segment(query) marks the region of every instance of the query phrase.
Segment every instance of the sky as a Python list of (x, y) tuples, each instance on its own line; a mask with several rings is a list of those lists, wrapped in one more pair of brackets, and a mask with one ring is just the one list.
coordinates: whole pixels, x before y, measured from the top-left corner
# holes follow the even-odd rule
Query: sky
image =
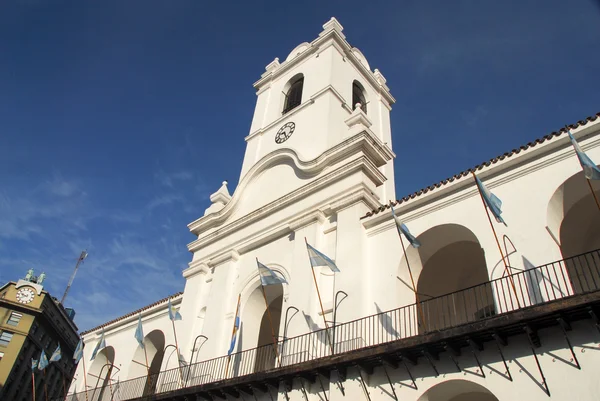
[(60, 300), (81, 250), (89, 251), (65, 303), (76, 310), (76, 325), (83, 331), (184, 289), (181, 272), (192, 258), (185, 246), (195, 238), (186, 228), (210, 205), (209, 196), (227, 179), (232, 194), (238, 180), (256, 98), (252, 85), (275, 56), (282, 60), (300, 43), (315, 39), (326, 21), (335, 16), (343, 26), (348, 41), (364, 53), (372, 68), (380, 69), (397, 101), (391, 112), (396, 175), (397, 197), (404, 196), (600, 111), (597, 76), (600, 69), (600, 3), (592, 0), (533, 0), (495, 1), (399, 0), (367, 4), (363, 1), (317, 1), (311, 2), (162, 0), (126, 1), (0, 0), (0, 282), (17, 281), (30, 268), (48, 274), (44, 287)]

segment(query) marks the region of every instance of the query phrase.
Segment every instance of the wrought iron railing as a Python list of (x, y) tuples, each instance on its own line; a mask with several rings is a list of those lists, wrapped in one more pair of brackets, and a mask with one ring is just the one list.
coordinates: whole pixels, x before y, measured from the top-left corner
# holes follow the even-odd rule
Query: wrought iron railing
[(579, 294), (600, 290), (600, 249), (512, 274), (458, 291), (392, 310), (338, 324), (327, 331), (323, 329), (283, 340), (278, 345), (276, 354), (273, 345), (267, 345), (161, 372), (151, 375), (118, 382), (112, 381), (102, 389), (89, 389), (87, 400), (84, 391), (67, 396), (67, 401), (123, 401), (218, 381), (297, 364), (421, 334), (455, 327), (524, 308)]

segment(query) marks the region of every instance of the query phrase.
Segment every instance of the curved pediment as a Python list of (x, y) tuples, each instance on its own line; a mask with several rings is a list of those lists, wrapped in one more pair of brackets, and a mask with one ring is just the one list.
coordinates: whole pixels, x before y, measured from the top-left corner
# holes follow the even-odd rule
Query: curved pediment
[(280, 158), (277, 163), (257, 173), (246, 187), (229, 219), (235, 219), (243, 216), (261, 207), (274, 201), (306, 184), (312, 175), (307, 174), (297, 167), (293, 159), (289, 158)]
[[(209, 233), (229, 222), (235, 222), (236, 229), (265, 213), (269, 213), (321, 187), (329, 185), (357, 168), (362, 169), (378, 186), (386, 179), (377, 168), (393, 157), (393, 153), (366, 130), (347, 139), (310, 161), (303, 161), (293, 149), (278, 149), (266, 155), (251, 168), (241, 180), (229, 202), (221, 209), (205, 216), (189, 224), (188, 227), (193, 234)], [(219, 229), (219, 237), (224, 232)]]
[(290, 149), (280, 149), (267, 155), (262, 159), (246, 174), (238, 185), (231, 199), (224, 208), (214, 213), (209, 214), (192, 223), (188, 226), (193, 233), (197, 234), (203, 229), (199, 226), (213, 226), (209, 222), (216, 224), (223, 224), (226, 220), (235, 219), (244, 216), (306, 184), (310, 178), (316, 176), (327, 165), (321, 159), (323, 155), (316, 159), (307, 162), (301, 161), (296, 152)]

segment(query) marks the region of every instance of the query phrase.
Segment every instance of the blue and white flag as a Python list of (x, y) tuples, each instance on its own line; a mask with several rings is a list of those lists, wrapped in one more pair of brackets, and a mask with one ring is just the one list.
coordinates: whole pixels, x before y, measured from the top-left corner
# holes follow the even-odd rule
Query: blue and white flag
[(475, 174), (473, 174), (479, 191), (483, 198), (487, 206), (494, 216), (497, 222), (507, 225), (501, 216), (502, 210), (501, 212), (502, 201), (496, 196), (488, 190)]
[(35, 370), (35, 369), (38, 365), (38, 361), (32, 358), (31, 361), (31, 367), (32, 371)]
[(39, 370), (43, 370), (47, 367), (49, 363), (44, 351), (45, 350), (42, 350), (40, 356), (38, 364), (38, 366), (37, 366)]
[(391, 206), (391, 210), (393, 218), (395, 222), (399, 235), (403, 235), (415, 249), (421, 246), (421, 244), (419, 240), (411, 234), (408, 228), (395, 214), (393, 206)]
[(180, 320), (182, 320), (182, 317), (178, 310), (177, 310), (172, 306), (170, 298), (169, 297), (168, 303), (168, 307), (169, 319), (173, 321)]
[(62, 358), (62, 354), (60, 344), (58, 344), (50, 359), (50, 362), (56, 362)]
[(336, 265), (331, 259), (313, 247), (306, 243), (309, 255), (310, 263), (313, 268), (319, 266), (326, 266), (330, 268), (332, 272), (340, 272), (339, 268)]
[(577, 142), (574, 138), (569, 129), (568, 134), (577, 156), (584, 172), (585, 177), (589, 180), (600, 180), (600, 170), (597, 166), (582, 150)]
[(134, 334), (134, 336), (138, 342), (141, 348), (144, 348), (144, 342), (143, 344), (144, 337), (142, 325), (141, 312), (139, 315), (138, 322), (136, 330)]
[(257, 259), (258, 269), (261, 282), (262, 286), (274, 285), (279, 284), (287, 284), (286, 278), (277, 276), (274, 271), (269, 268), (261, 263)]
[(77, 345), (73, 355), (73, 359), (74, 359), (76, 364), (80, 361), (83, 356), (83, 342), (80, 338), (80, 340)]
[(106, 347), (106, 344), (104, 336), (104, 331), (102, 331), (101, 337), (98, 342), (92, 353), (91, 359), (89, 360), (94, 360), (97, 354), (97, 352)]
[(235, 347), (237, 336), (238, 331), (240, 326), (240, 301), (241, 297), (238, 297), (238, 301), (236, 309), (236, 314), (234, 322), (234, 326), (229, 350), (228, 351), (228, 355), (231, 355)]

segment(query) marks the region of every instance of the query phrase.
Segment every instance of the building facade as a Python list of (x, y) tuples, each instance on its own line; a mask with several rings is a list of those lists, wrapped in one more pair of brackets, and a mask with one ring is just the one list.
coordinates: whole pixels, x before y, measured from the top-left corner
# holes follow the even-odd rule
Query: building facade
[[(87, 376), (80, 365), (72, 390), (74, 399), (82, 399), (85, 390), (92, 399), (133, 399), (152, 394), (155, 399), (233, 399), (340, 400), (344, 399), (446, 401), (537, 399), (596, 399), (600, 389), (594, 368), (600, 361), (597, 311), (600, 300), (600, 205), (594, 197), (600, 185), (585, 178), (565, 128), (396, 201), (395, 188), (390, 112), (394, 101), (382, 72), (371, 68), (362, 53), (347, 42), (340, 23), (332, 17), (315, 40), (297, 46), (284, 61), (273, 60), (256, 83), (257, 101), (239, 181), (233, 196), (225, 184), (211, 196), (211, 206), (188, 228), (198, 238), (187, 246), (193, 258), (183, 274), (186, 280), (184, 292), (83, 333)], [(600, 122), (597, 115), (571, 125), (570, 130), (591, 159), (600, 160)], [(473, 172), (503, 201), (504, 226), (490, 219), (476, 185)], [(307, 243), (334, 260), (340, 272), (324, 267), (311, 268)], [(422, 245), (416, 249), (400, 239), (390, 206)], [(287, 283), (262, 287), (256, 261), (268, 267)], [(145, 335), (142, 348), (133, 336), (141, 314)], [(89, 356), (102, 335), (107, 345), (92, 362)], [(168, 304), (177, 307), (183, 319), (170, 322)], [(232, 354), (228, 355), (233, 331), (237, 335)], [(240, 323), (235, 330), (236, 310)]]
[[(0, 400), (29, 401), (33, 399), (32, 394), (35, 387), (36, 399), (51, 399), (64, 397), (69, 387), (76, 368), (72, 356), (79, 339), (77, 328), (72, 320), (73, 314), (72, 310), (67, 310), (43, 289), (43, 278), (33, 277), (31, 270), (25, 278), (16, 282), (9, 282), (0, 288)], [(34, 368), (32, 376), (32, 360), (38, 360), (43, 349), (49, 360), (59, 344), (63, 354), (60, 360), (50, 363), (44, 371)]]

